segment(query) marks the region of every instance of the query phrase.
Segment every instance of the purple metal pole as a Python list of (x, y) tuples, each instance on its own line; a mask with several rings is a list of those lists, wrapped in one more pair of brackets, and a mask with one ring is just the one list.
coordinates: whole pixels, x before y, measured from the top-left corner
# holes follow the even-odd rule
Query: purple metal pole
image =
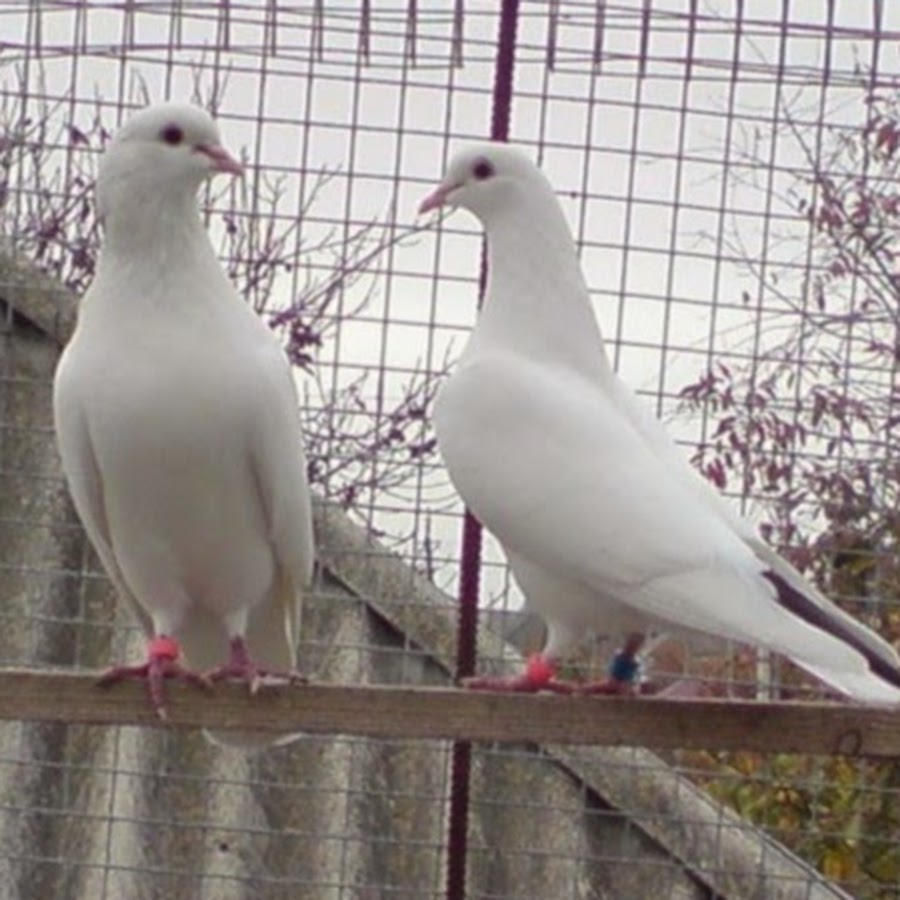
[[(482, 529), (480, 524), (468, 510), (463, 518), (456, 669), (457, 681), (475, 673), (477, 641), (477, 620), (481, 559)], [(448, 846), (446, 900), (465, 900), (466, 892), (468, 822), (471, 761), (471, 743), (455, 742), (452, 749), (450, 798), (447, 844)], [(492, 105), (491, 140), (505, 142), (508, 138), (512, 103), (516, 37), (519, 0), (503, 0), (498, 31), (497, 56)], [(486, 257), (483, 252), (479, 288), (479, 308), (483, 299), (487, 272)]]

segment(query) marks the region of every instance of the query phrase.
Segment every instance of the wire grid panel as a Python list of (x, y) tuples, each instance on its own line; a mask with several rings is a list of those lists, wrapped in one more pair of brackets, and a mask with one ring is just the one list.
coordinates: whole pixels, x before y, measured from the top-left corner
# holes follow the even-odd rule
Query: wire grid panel
[[(102, 144), (130, 110), (163, 98), (192, 99), (214, 109), (226, 144), (249, 163), (243, 184), (209, 188), (209, 225), (233, 280), (284, 338), (297, 365), (315, 486), (411, 565), (407, 586), (394, 595), (398, 623), (424, 603), (413, 570), (454, 594), (460, 510), (436, 455), (426, 415), (435, 387), (464, 342), (476, 314), (481, 236), (462, 213), (423, 230), (413, 214), (456, 146), (488, 134), (498, 11), (482, 5), (209, 3), (2, 3), (3, 239), (78, 292), (89, 280), (95, 235), (88, 190)], [(839, 526), (852, 560), (885, 562), (884, 541), (814, 507), (800, 487), (817, 473), (801, 464), (835, 456), (888, 472), (891, 373), (863, 346), (870, 335), (853, 317), (869, 293), (863, 272), (841, 278), (808, 213), (828, 208), (810, 169), (827, 167), (860, 138), (874, 97), (892, 91), (885, 48), (900, 26), (886, 5), (741, 3), (636, 2), (521, 4), (511, 137), (539, 160), (555, 184), (573, 228), (614, 364), (742, 508), (804, 551), (824, 524)], [(3, 730), (4, 859), (11, 898), (40, 883), (48, 896), (441, 896), (447, 747), (317, 738), (248, 758), (206, 745), (200, 736), (22, 725)], [(784, 771), (776, 759), (680, 757), (683, 771), (766, 826), (826, 872), (772, 863), (782, 851), (753, 826), (708, 803), (677, 814), (630, 807), (634, 787), (667, 772), (666, 797), (693, 797), (692, 782), (647, 753), (605, 762), (623, 777), (598, 783), (596, 770), (536, 754), (493, 749), (476, 759), (469, 882), (472, 897), (728, 896), (769, 872), (771, 896), (837, 896), (828, 879), (840, 879), (861, 897), (891, 896), (900, 883), (891, 855), (895, 833), (854, 833), (864, 852), (844, 853), (849, 837), (828, 792), (835, 783), (888, 809), (896, 789), (887, 774), (869, 780), (814, 760)], [(97, 667), (140, 650), (133, 620), (115, 604), (66, 503), (52, 449), (48, 390), (56, 351), (7, 308), (3, 363), (4, 585), (3, 662)], [(324, 575), (306, 617), (303, 660), (319, 678), (352, 681), (441, 682), (447, 674), (406, 631), (373, 619), (359, 593)], [(745, 399), (762, 391), (782, 426), (807, 425), (805, 403), (823, 384), (830, 388), (814, 436), (783, 448), (785, 474), (755, 480), (722, 466), (722, 435), (722, 390)], [(487, 537), (482, 582), (484, 623), (526, 651), (540, 642), (496, 545)], [(742, 651), (707, 653), (671, 645), (660, 649), (653, 677), (682, 669), (734, 691), (756, 690), (760, 662)], [(889, 611), (871, 591), (872, 568), (852, 565), (828, 570), (855, 610), (883, 623)], [(705, 867), (678, 843), (685, 816), (719, 834), (708, 849), (729, 862)], [(842, 431), (834, 406), (859, 400), (857, 385), (876, 401), (876, 427)], [(846, 321), (821, 338), (814, 286), (827, 278)], [(797, 493), (796, 514), (787, 524), (771, 508), (788, 492)], [(361, 571), (380, 560), (359, 543), (345, 563)], [(772, 451), (772, 441), (733, 452), (747, 466)], [(870, 484), (878, 509), (891, 508), (890, 480)], [(727, 853), (729, 833), (756, 847), (742, 856)], [(580, 661), (588, 668), (605, 662), (607, 648)], [(781, 673), (782, 689), (801, 690), (792, 673)], [(485, 653), (509, 652), (485, 639)]]

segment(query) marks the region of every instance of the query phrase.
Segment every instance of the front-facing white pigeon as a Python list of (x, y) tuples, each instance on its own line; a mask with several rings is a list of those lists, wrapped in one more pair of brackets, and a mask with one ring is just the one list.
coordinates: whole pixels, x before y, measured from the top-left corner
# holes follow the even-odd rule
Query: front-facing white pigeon
[(547, 178), (520, 152), (505, 146), (487, 143), (456, 155), (438, 189), (422, 203), (421, 212), (446, 204), (470, 210), (484, 226), (488, 244), (488, 280), (484, 308), (456, 369), (437, 397), (434, 418), (439, 444), (454, 484), (475, 515), (500, 541), (529, 604), (548, 621), (548, 639), (542, 655), (531, 660), (525, 674), (513, 680), (478, 679), (475, 686), (533, 690), (565, 687), (554, 679), (555, 664), (574, 640), (590, 630), (623, 635), (624, 647), (601, 690), (628, 691), (636, 669), (634, 656), (647, 629), (687, 629), (765, 646), (790, 658), (843, 693), (868, 702), (900, 703), (900, 659), (888, 643), (833, 604), (764, 544), (688, 464), (657, 420), (645, 414), (628, 388), (614, 374), (606, 356), (567, 222)]
[(101, 161), (95, 195), (105, 231), (95, 279), (81, 302), (77, 326), (58, 366), (54, 387), (55, 426), (63, 467), (77, 511), (115, 588), (135, 606), (149, 639), (146, 665), (111, 669), (107, 681), (129, 676), (147, 677), (155, 709), (165, 716), (164, 678), (183, 677), (204, 684), (222, 677), (242, 677), (255, 689), (264, 674), (294, 673), (302, 596), (311, 579), (313, 556), (311, 510), (291, 368), (275, 337), (235, 291), (222, 270), (200, 219), (196, 197), (202, 183), (217, 172), (240, 174), (241, 166), (223, 149), (215, 122), (202, 110), (188, 105), (164, 104), (141, 110), (119, 130)]

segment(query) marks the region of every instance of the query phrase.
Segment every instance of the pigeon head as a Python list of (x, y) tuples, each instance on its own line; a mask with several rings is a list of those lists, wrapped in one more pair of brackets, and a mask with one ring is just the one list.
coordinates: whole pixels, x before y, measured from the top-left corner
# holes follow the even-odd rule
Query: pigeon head
[(444, 206), (468, 209), (487, 226), (494, 217), (512, 210), (521, 210), (521, 203), (541, 202), (547, 196), (553, 197), (552, 188), (544, 175), (530, 159), (519, 150), (501, 143), (487, 143), (466, 148), (453, 157), (438, 188), (422, 202), (419, 208), (419, 214)]
[(243, 173), (242, 165), (223, 148), (215, 122), (206, 112), (198, 107), (182, 104), (166, 103), (145, 108), (133, 116), (119, 129), (101, 161), (97, 184), (98, 207), (104, 219), (130, 209), (146, 209), (148, 204), (164, 203), (169, 199), (192, 202), (198, 189), (205, 179), (219, 171), (239, 175)]

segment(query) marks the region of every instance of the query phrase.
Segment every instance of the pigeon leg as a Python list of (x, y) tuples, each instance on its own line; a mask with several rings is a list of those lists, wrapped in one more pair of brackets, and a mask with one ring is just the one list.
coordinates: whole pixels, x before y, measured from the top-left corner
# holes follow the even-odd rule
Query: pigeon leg
[(246, 642), (242, 636), (235, 636), (230, 641), (230, 654), (227, 662), (207, 673), (206, 677), (213, 682), (228, 679), (236, 679), (246, 681), (252, 694), (256, 694), (264, 678), (270, 677), (285, 680), (289, 683), (298, 684), (306, 683), (307, 679), (295, 670), (281, 670), (271, 669), (260, 665), (253, 660), (249, 654)]
[(475, 690), (482, 690), (532, 693), (542, 691), (550, 691), (555, 693), (568, 694), (574, 693), (577, 688), (574, 684), (556, 679), (557, 666), (541, 653), (536, 653), (528, 659), (524, 672), (520, 675), (507, 678), (486, 676), (465, 678), (462, 682), (463, 687)]
[(645, 635), (637, 633), (631, 633), (627, 638), (623, 647), (615, 655), (609, 669), (609, 676), (605, 680), (594, 682), (589, 682), (578, 687), (578, 693), (585, 694), (624, 695), (632, 696), (639, 693), (638, 676), (640, 669), (640, 664), (637, 655), (645, 640)]
[(98, 686), (105, 687), (130, 678), (146, 679), (152, 705), (160, 719), (167, 720), (165, 685), (165, 678), (178, 678), (205, 689), (210, 689), (212, 685), (209, 679), (203, 675), (183, 666), (177, 661), (180, 654), (180, 648), (176, 640), (166, 635), (158, 635), (148, 642), (147, 651), (147, 661), (141, 665), (116, 665), (107, 670), (97, 681)]

